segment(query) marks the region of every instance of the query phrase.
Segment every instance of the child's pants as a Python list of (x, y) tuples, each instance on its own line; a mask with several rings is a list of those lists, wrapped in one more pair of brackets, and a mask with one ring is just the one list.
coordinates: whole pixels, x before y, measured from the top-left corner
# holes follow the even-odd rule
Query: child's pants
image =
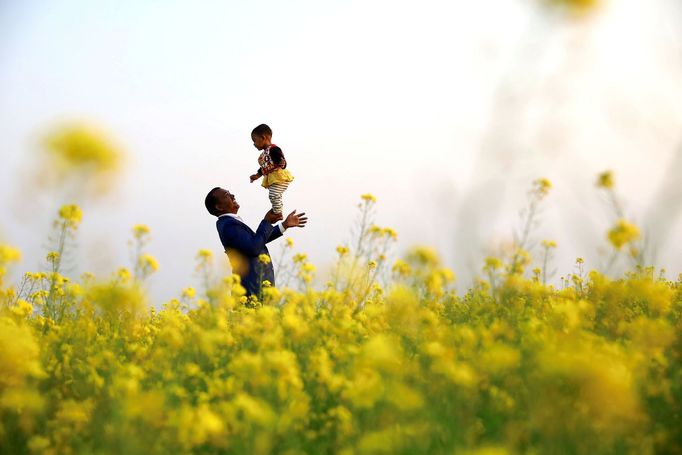
[(283, 204), (282, 201), (282, 195), (289, 185), (289, 182), (280, 182), (278, 183), (273, 183), (268, 187), (269, 191), (269, 198), (272, 205), (272, 212), (278, 214), (282, 213)]

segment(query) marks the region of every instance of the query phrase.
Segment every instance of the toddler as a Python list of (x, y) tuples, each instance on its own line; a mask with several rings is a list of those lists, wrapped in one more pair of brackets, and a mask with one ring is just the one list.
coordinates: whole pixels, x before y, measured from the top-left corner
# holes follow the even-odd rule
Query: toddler
[(282, 196), (289, 184), (294, 178), (290, 172), (286, 169), (287, 164), (281, 149), (276, 145), (271, 143), (272, 135), (272, 131), (268, 125), (262, 124), (253, 129), (251, 136), (254, 145), (257, 149), (262, 151), (258, 159), (259, 167), (258, 171), (250, 177), (251, 183), (263, 176), (262, 186), (268, 189), (273, 213), (281, 215), (283, 206), (282, 200)]

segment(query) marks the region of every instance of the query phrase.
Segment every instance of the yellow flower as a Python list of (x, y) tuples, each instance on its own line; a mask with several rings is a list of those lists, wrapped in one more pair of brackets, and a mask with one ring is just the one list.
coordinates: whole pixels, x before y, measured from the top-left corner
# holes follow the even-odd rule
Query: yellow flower
[(542, 195), (546, 195), (552, 187), (551, 183), (548, 179), (544, 178), (540, 178), (540, 179), (535, 180), (534, 184), (535, 184), (537, 191)]
[(74, 229), (79, 225), (82, 220), (83, 215), (82, 211), (79, 206), (73, 204), (62, 206), (59, 211), (59, 218), (69, 226)]
[(302, 253), (296, 253), (298, 254), (294, 255), (293, 260), (294, 263), (301, 263), (307, 260), (307, 255)]
[(500, 259), (492, 256), (485, 259), (485, 263), (484, 270), (489, 271), (493, 271), (497, 270), (502, 267), (502, 263)]
[(197, 254), (197, 259), (208, 260), (210, 260), (213, 256), (213, 254), (211, 250), (205, 249), (200, 249)]
[(121, 282), (125, 283), (129, 282), (132, 277), (132, 276), (131, 272), (126, 268), (122, 267), (117, 270), (116, 275), (116, 276)]
[(122, 157), (122, 153), (112, 145), (110, 141), (100, 132), (89, 126), (81, 125), (70, 125), (62, 128), (49, 134), (44, 140), (46, 150), (56, 166), (61, 170), (80, 169), (85, 169), (99, 173), (115, 170), (119, 167)]
[(612, 189), (614, 186), (614, 182), (613, 175), (612, 171), (606, 171), (599, 174), (596, 184), (598, 187), (606, 189)]
[(402, 277), (409, 275), (411, 272), (411, 268), (408, 263), (404, 261), (399, 259), (394, 264), (392, 268), (393, 273), (394, 273)]
[(31, 304), (20, 298), (15, 305), (11, 309), (12, 313), (21, 318), (24, 318), (32, 314), (33, 308)]
[(382, 229), (383, 234), (389, 238), (394, 240), (397, 239), (398, 234), (397, 233), (394, 229), (387, 227)]
[(368, 268), (371, 270), (376, 268), (377, 266), (377, 262), (373, 260), (370, 260), (368, 263)]
[(437, 252), (431, 248), (422, 246), (418, 246), (411, 249), (407, 257), (409, 261), (417, 264), (423, 266), (427, 266), (434, 267), (440, 265), (440, 259)]
[(261, 425), (267, 426), (276, 418), (276, 414), (273, 412), (268, 403), (245, 393), (239, 393), (234, 400), (236, 407), (243, 411), (246, 421), (254, 422)]
[(576, 259), (576, 263), (579, 264), (584, 264), (584, 259), (580, 257), (579, 257), (577, 258)]
[(5, 245), (0, 245), (0, 264), (5, 264), (11, 262), (18, 262), (21, 258), (21, 253), (18, 249)]
[(135, 313), (143, 311), (146, 306), (146, 297), (140, 287), (136, 286), (122, 286), (118, 283), (113, 282), (109, 283), (95, 285), (88, 289), (86, 299), (106, 313), (111, 314), (115, 314), (124, 311)]
[(373, 195), (369, 193), (368, 193), (361, 195), (361, 199), (366, 202), (369, 203), (376, 203), (377, 201), (376, 197)]
[(139, 239), (140, 239), (145, 236), (150, 234), (151, 230), (150, 229), (147, 225), (139, 224), (138, 224), (133, 227), (133, 232), (134, 238)]
[(159, 267), (158, 261), (154, 257), (149, 254), (142, 254), (139, 259), (139, 266), (145, 271), (154, 272), (158, 271)]
[(379, 226), (375, 225), (371, 225), (368, 230), (369, 233), (373, 235), (378, 236), (382, 234), (382, 230)]
[(292, 248), (294, 245), (294, 241), (290, 238), (286, 238), (285, 245), (285, 247), (290, 248)]
[(640, 238), (640, 232), (637, 226), (626, 221), (624, 219), (620, 219), (612, 229), (607, 234), (609, 242), (618, 250), (619, 250), (625, 245)]
[(267, 254), (260, 254), (258, 257), (259, 262), (263, 264), (269, 264), (271, 261), (270, 256)]
[(196, 290), (192, 287), (188, 287), (184, 289), (183, 288), (182, 294), (183, 298), (190, 299), (190, 300), (194, 298), (196, 295)]
[(38, 377), (42, 375), (40, 359), (40, 346), (29, 327), (24, 325), (19, 325), (9, 318), (0, 318), (0, 390), (7, 391), (14, 387), (21, 387), (29, 376)]
[(48, 262), (53, 264), (59, 261), (60, 256), (59, 252), (54, 251), (47, 253), (46, 259)]
[(600, 0), (549, 0), (549, 3), (554, 6), (567, 9), (571, 13), (577, 15), (582, 15), (596, 8), (600, 4)]
[(348, 248), (344, 246), (337, 246), (336, 250), (339, 255), (339, 256), (343, 256), (347, 254), (349, 252), (349, 248)]
[(543, 240), (541, 243), (542, 247), (546, 249), (556, 248), (557, 247), (557, 243), (555, 241), (547, 240)]

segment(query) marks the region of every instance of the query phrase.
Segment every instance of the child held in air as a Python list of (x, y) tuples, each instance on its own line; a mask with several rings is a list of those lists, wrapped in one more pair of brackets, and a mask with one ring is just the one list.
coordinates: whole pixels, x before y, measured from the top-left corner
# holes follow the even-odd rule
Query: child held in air
[(251, 182), (263, 177), (262, 186), (268, 189), (273, 213), (281, 214), (283, 206), (282, 199), (282, 195), (294, 178), (290, 172), (286, 169), (287, 164), (281, 148), (271, 143), (272, 135), (272, 131), (269, 126), (265, 124), (261, 124), (254, 128), (251, 134), (253, 144), (261, 153), (258, 158), (259, 168), (257, 172), (249, 177)]

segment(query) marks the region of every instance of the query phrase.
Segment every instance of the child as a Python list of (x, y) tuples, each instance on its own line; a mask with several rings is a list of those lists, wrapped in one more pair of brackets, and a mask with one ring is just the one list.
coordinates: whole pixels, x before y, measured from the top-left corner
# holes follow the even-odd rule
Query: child
[(267, 125), (262, 124), (253, 129), (251, 136), (254, 145), (257, 149), (262, 151), (258, 159), (259, 167), (257, 173), (250, 176), (250, 181), (253, 182), (263, 176), (262, 186), (268, 189), (273, 213), (281, 215), (283, 206), (282, 201), (282, 194), (287, 188), (290, 182), (294, 179), (291, 173), (286, 169), (287, 164), (281, 149), (274, 144), (271, 143), (272, 131)]

